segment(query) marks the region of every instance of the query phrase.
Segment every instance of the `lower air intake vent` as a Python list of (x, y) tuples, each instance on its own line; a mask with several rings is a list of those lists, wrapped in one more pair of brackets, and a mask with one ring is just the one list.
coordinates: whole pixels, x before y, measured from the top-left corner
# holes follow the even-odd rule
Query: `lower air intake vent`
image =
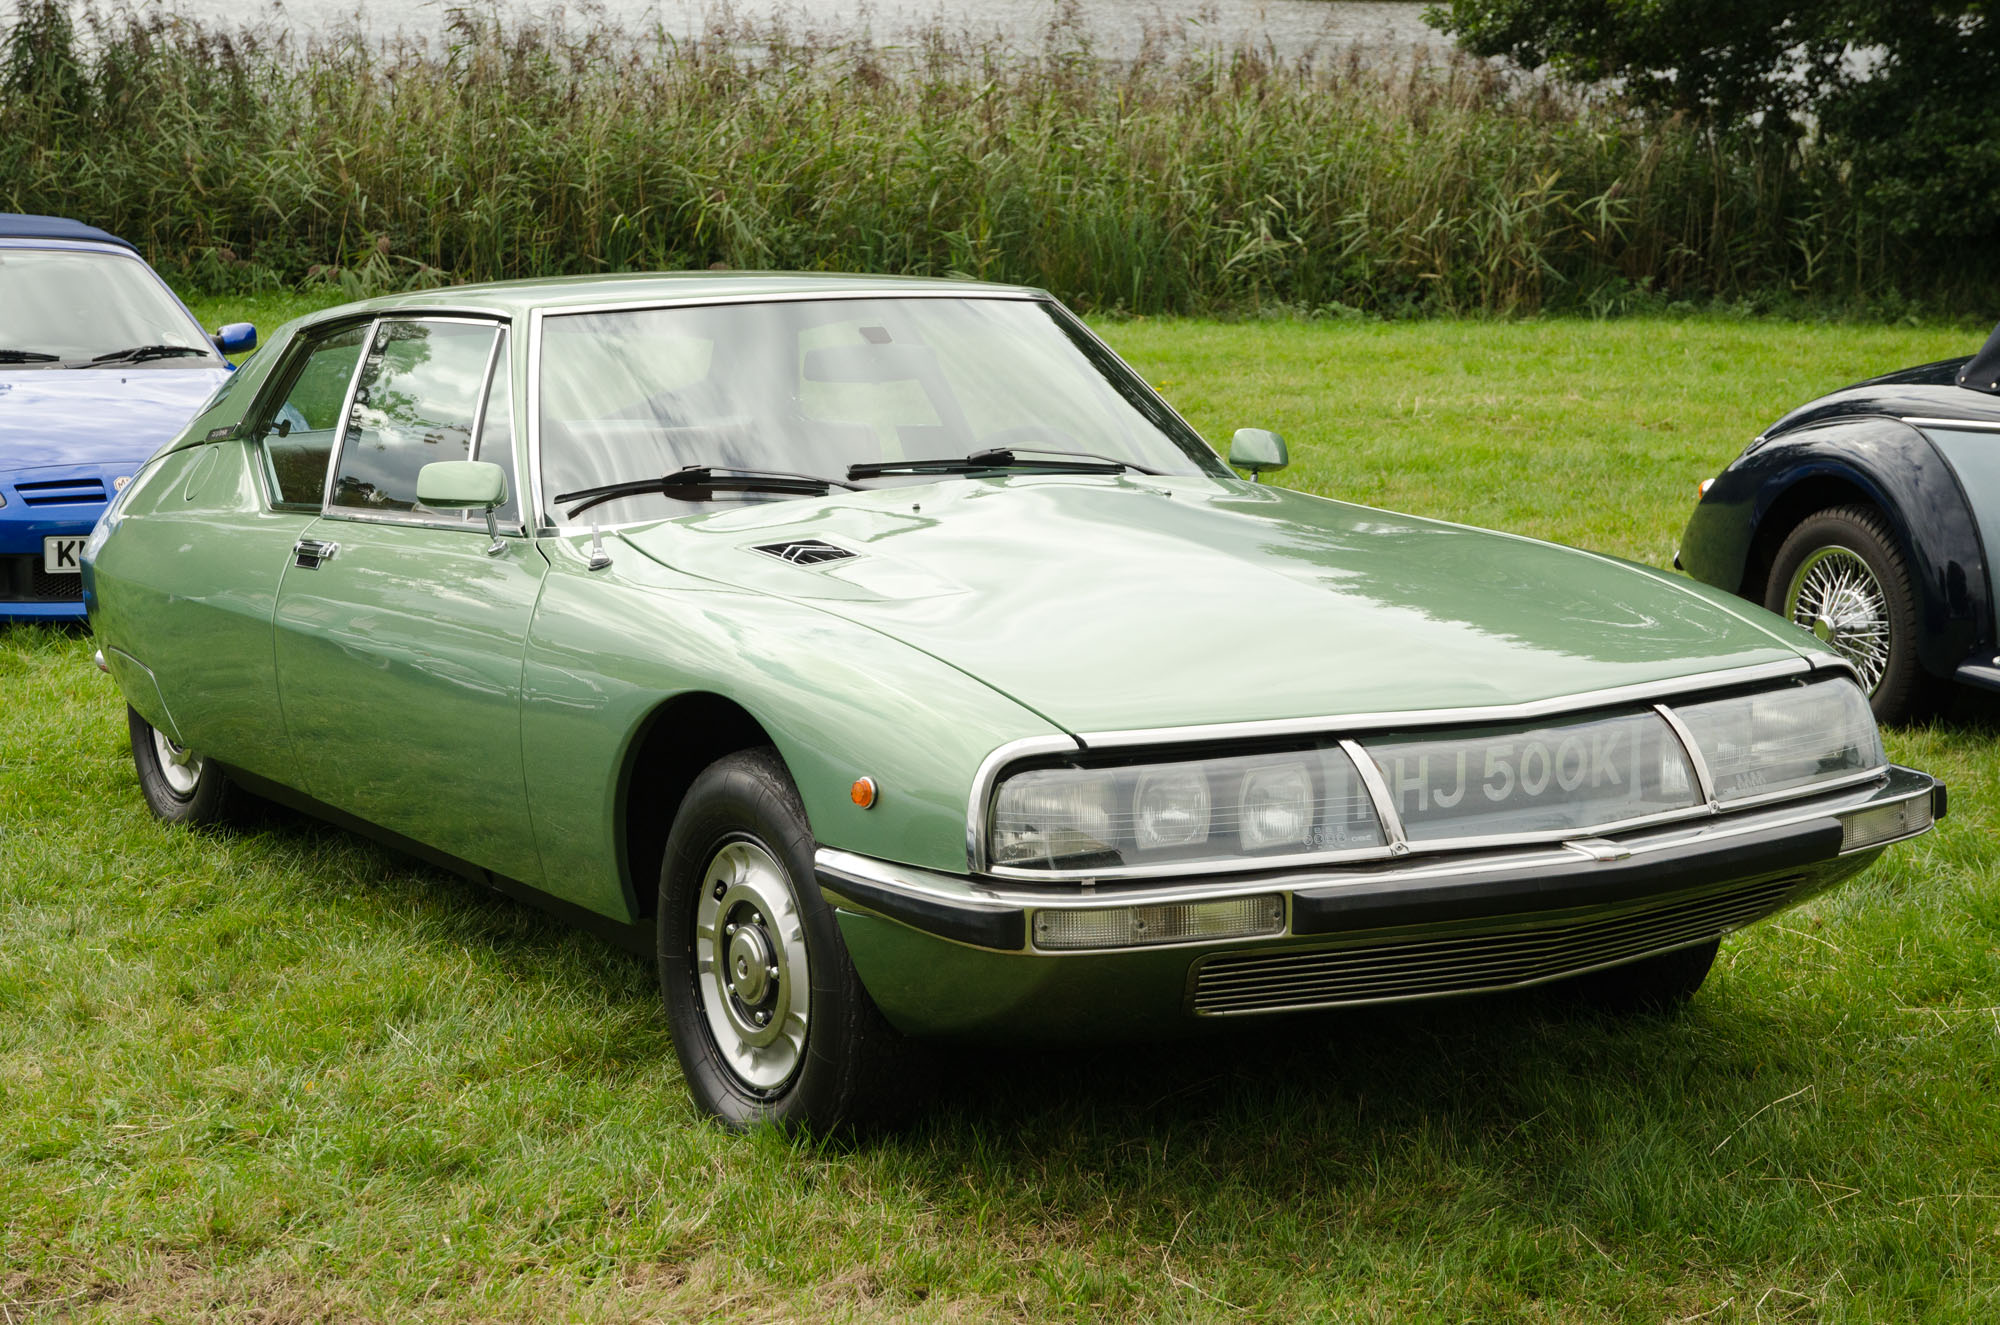
[(1535, 985), (1600, 966), (1718, 937), (1783, 907), (1808, 881), (1795, 873), (1617, 914), (1532, 928), (1302, 952), (1219, 957), (1199, 966), (1193, 1000), (1197, 1014), (1220, 1015), (1327, 1007)]
[(754, 550), (794, 564), (807, 565), (854, 557), (856, 553), (823, 541), (810, 539), (776, 544), (755, 546)]
[(105, 500), (104, 484), (98, 478), (76, 478), (60, 480), (16, 483), (15, 489), (25, 506), (95, 503)]

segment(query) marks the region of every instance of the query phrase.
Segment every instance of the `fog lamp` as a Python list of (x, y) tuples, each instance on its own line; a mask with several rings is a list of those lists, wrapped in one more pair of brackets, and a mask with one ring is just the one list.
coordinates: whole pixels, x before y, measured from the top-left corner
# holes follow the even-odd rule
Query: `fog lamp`
[(1035, 947), (1046, 950), (1107, 949), (1280, 934), (1284, 929), (1284, 904), (1281, 895), (1266, 894), (1207, 902), (1112, 908), (1046, 910), (1035, 913), (1033, 924)]
[(1842, 851), (1846, 852), (1920, 833), (1933, 824), (1933, 812), (1930, 796), (1921, 796), (1895, 803), (1866, 808), (1841, 817), (1843, 833)]

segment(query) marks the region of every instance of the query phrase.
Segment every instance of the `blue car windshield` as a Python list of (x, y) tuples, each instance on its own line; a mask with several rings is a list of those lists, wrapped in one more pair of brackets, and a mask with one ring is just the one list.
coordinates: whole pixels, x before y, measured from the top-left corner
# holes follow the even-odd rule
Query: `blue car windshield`
[[(1161, 474), (1227, 474), (1213, 453), (1135, 374), (1062, 310), (1042, 300), (986, 297), (892, 297), (759, 301), (547, 316), (541, 345), (540, 444), (545, 520), (569, 524), (554, 495), (666, 474), (692, 464), (842, 478), (850, 468), (954, 458), (1011, 447), (1025, 464), (1088, 454)], [(711, 508), (658, 492), (608, 501), (591, 512), (606, 524), (659, 519)], [(938, 481), (933, 473), (868, 479), (869, 485)], [(709, 499), (771, 500), (772, 493), (727, 493)]]
[(0, 352), (16, 352), (0, 358), (0, 371), (83, 362), (97, 357), (146, 346), (185, 347), (198, 352), (145, 359), (144, 367), (217, 367), (217, 355), (200, 328), (141, 259), (112, 252), (0, 246)]

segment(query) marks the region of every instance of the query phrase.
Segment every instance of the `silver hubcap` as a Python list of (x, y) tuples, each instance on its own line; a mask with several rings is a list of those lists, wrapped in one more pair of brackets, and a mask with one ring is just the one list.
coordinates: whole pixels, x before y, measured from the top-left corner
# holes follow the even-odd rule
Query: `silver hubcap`
[(1887, 667), (1891, 642), (1888, 603), (1882, 586), (1863, 558), (1849, 549), (1835, 546), (1818, 549), (1808, 556), (1791, 579), (1786, 598), (1786, 615), (1855, 664), (1870, 695), (1878, 688)]
[(154, 729), (152, 737), (159, 766), (163, 777), (169, 788), (178, 796), (185, 797), (192, 794), (199, 782), (204, 764), (203, 759), (173, 742), (158, 729)]
[(712, 859), (705, 874), (696, 916), (694, 947), (697, 992), (713, 1039), (732, 1072), (744, 1085), (759, 1091), (775, 1090), (791, 1078), (802, 1060), (809, 1014), (809, 976), (802, 915), (786, 874), (769, 852), (754, 842), (739, 840), (724, 845)]

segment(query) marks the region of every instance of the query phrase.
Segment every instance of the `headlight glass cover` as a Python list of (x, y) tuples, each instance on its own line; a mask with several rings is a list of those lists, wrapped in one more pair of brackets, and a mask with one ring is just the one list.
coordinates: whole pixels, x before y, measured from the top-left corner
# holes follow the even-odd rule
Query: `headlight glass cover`
[(1705, 760), (1720, 804), (1805, 788), (1817, 782), (1837, 780), (1883, 767), (1888, 761), (1867, 698), (1857, 685), (1842, 678), (1673, 707)]
[(1303, 750), (1091, 768), (1041, 768), (1014, 774), (1001, 782), (994, 800), (989, 836), (991, 863), (1012, 868), (1071, 870), (1305, 855), (1386, 845), (1386, 840), (1363, 783), (1343, 750), (1330, 746)]
[(1678, 738), (1657, 712), (1647, 710), (1560, 724), (1473, 728), (1363, 741), (1379, 770), (1409, 841), (1418, 842), (1596, 828), (1691, 808), (1702, 803), (1694, 773)]

